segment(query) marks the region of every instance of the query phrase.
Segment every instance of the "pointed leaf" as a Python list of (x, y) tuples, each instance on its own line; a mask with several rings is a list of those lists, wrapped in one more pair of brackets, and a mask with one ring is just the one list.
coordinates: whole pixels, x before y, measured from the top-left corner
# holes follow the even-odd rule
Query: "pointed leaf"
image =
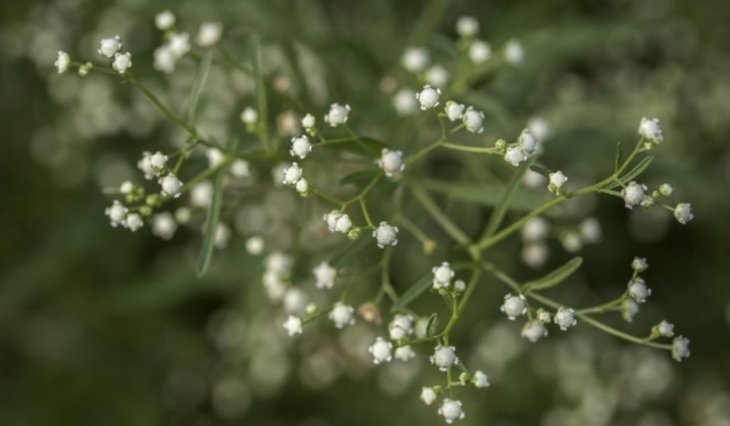
[(622, 163), (622, 153), (621, 148), (623, 143), (619, 141), (616, 146), (615, 156), (614, 167), (614, 173), (617, 172), (619, 168)]
[(523, 292), (526, 293), (531, 291), (542, 290), (552, 287), (560, 283), (576, 271), (581, 265), (584, 260), (580, 257), (576, 257), (539, 279), (524, 283), (522, 287)]
[(434, 335), (434, 329), (437, 323), (437, 319), (438, 317), (437, 313), (433, 312), (430, 316), (426, 326), (426, 336), (430, 337)]
[(212, 53), (209, 51), (202, 56), (197, 75), (192, 88), (188, 104), (188, 123), (193, 124), (194, 122), (198, 103), (209, 72), (212, 61)]
[(204, 232), (204, 237), (198, 261), (197, 274), (201, 278), (207, 270), (211, 260), (215, 242), (215, 236), (219, 222), (222, 199), (223, 179), (226, 171), (222, 169), (218, 171), (214, 180), (213, 191), (210, 207), (209, 206)]

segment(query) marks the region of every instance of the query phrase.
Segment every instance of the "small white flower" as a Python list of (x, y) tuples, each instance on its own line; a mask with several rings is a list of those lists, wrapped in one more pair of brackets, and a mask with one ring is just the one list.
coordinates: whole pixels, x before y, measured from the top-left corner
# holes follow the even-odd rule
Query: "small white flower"
[(537, 312), (537, 320), (545, 324), (552, 322), (552, 317), (550, 313), (546, 310), (542, 308), (539, 308)]
[(621, 195), (624, 200), (626, 208), (631, 209), (636, 205), (640, 205), (644, 198), (644, 194), (647, 189), (645, 185), (632, 181), (621, 191)]
[(510, 63), (514, 65), (519, 64), (524, 60), (524, 49), (522, 45), (519, 41), (513, 40), (509, 40), (505, 45), (505, 58), (509, 64)]
[(567, 182), (568, 178), (566, 177), (562, 171), (558, 170), (558, 171), (550, 173), (549, 176), (550, 185), (554, 186), (554, 187), (559, 189), (563, 187), (563, 185)]
[(521, 254), (522, 259), (524, 263), (534, 269), (539, 268), (544, 265), (548, 257), (549, 251), (547, 245), (542, 242), (531, 242), (523, 247)]
[(414, 319), (412, 315), (408, 314), (396, 314), (392, 321), (388, 324), (389, 335), (392, 340), (401, 340), (407, 336), (412, 335), (414, 331), (413, 326)]
[(274, 302), (280, 302), (285, 296), (287, 291), (288, 285), (284, 278), (275, 273), (270, 271), (266, 271), (263, 276), (262, 280), (267, 297)]
[(282, 326), (287, 330), (289, 336), (293, 336), (299, 334), (303, 331), (302, 324), (303, 326), (302, 319), (296, 316), (289, 315), (287, 319)]
[(504, 296), (504, 301), (500, 308), (500, 310), (506, 314), (510, 320), (515, 320), (519, 316), (524, 315), (527, 311), (524, 295), (513, 296), (512, 294), (508, 294)]
[(646, 286), (644, 279), (640, 277), (636, 277), (635, 279), (631, 280), (628, 287), (629, 295), (635, 302), (640, 303), (644, 303), (651, 294), (652, 293), (651, 289)]
[(327, 224), (330, 232), (335, 232), (346, 233), (351, 229), (352, 223), (348, 215), (345, 213), (335, 210), (334, 210), (323, 216), (323, 218)]
[(100, 41), (100, 48), (98, 49), (98, 53), (103, 56), (110, 59), (114, 57), (123, 47), (122, 41), (120, 36), (116, 35), (116, 36), (105, 38)]
[(220, 41), (223, 29), (222, 24), (218, 22), (206, 22), (202, 23), (198, 33), (196, 39), (197, 44), (203, 47), (208, 47), (212, 46), (216, 44)]
[(391, 177), (398, 174), (404, 170), (405, 166), (403, 159), (403, 155), (401, 151), (391, 150), (384, 148), (381, 152), (381, 156), (377, 162), (378, 166), (384, 171), (386, 176)]
[(412, 73), (420, 72), (425, 69), (429, 61), (429, 52), (426, 48), (408, 47), (402, 57), (401, 61), (403, 68)]
[(289, 275), (292, 265), (293, 261), (291, 257), (283, 253), (275, 251), (269, 254), (266, 259), (265, 263), (265, 267), (267, 271), (272, 272), (280, 276), (284, 277)]
[(290, 155), (298, 157), (301, 159), (304, 159), (311, 152), (312, 148), (310, 141), (306, 135), (300, 135), (302, 136), (293, 137), (291, 140), (291, 144)]
[(682, 336), (677, 336), (672, 343), (672, 356), (676, 361), (681, 362), (683, 358), (687, 358), (690, 356), (689, 343), (690, 343), (689, 339)]
[(215, 230), (214, 237), (214, 246), (218, 249), (222, 249), (226, 247), (231, 235), (231, 231), (229, 227), (223, 223), (219, 223)]
[(123, 226), (134, 232), (140, 228), (144, 225), (142, 218), (139, 214), (135, 213), (131, 213), (126, 216)]
[(602, 237), (602, 232), (600, 223), (597, 218), (589, 217), (582, 221), (579, 227), (579, 231), (583, 240), (587, 243), (596, 243), (600, 241)]
[(354, 309), (352, 306), (346, 305), (338, 301), (328, 315), (329, 319), (333, 321), (336, 328), (340, 329), (348, 325), (354, 324)]
[(246, 124), (251, 125), (256, 123), (258, 119), (258, 112), (252, 107), (249, 106), (244, 109), (240, 115), (241, 121)]
[(392, 358), (392, 353), (393, 345), (381, 337), (377, 337), (376, 341), (368, 348), (368, 352), (372, 355), (373, 359), (373, 363), (377, 365), (381, 363), (390, 362)]
[(431, 363), (439, 368), (439, 370), (445, 372), (452, 366), (459, 362), (458, 358), (455, 353), (455, 346), (447, 346), (437, 345), (434, 350), (434, 354), (430, 358)]
[(523, 180), (524, 183), (527, 187), (535, 189), (540, 188), (546, 185), (547, 181), (546, 177), (539, 173), (532, 170), (528, 169), (525, 174)]
[(456, 25), (456, 31), (459, 36), (464, 37), (473, 37), (478, 33), (479, 29), (479, 21), (475, 18), (471, 16), (462, 16), (457, 20)]
[(296, 182), (295, 187), (296, 191), (302, 196), (307, 196), (309, 192), (309, 186), (307, 181), (305, 178), (301, 178)]
[(504, 157), (505, 161), (516, 167), (521, 163), (527, 160), (527, 154), (518, 146), (510, 146), (507, 150)]
[(673, 192), (673, 187), (669, 184), (666, 183), (661, 185), (658, 189), (659, 193), (664, 196), (670, 196)]
[(469, 106), (464, 113), (462, 119), (465, 126), (468, 131), (475, 134), (480, 134), (484, 131), (483, 125), (484, 117), (484, 113), (473, 108), (474, 107)]
[(125, 194), (130, 194), (134, 189), (134, 184), (130, 181), (125, 181), (120, 185), (119, 189), (120, 193)]
[(675, 217), (680, 224), (686, 224), (693, 219), (693, 215), (690, 203), (678, 203), (673, 212)]
[(264, 239), (259, 236), (252, 236), (246, 240), (246, 250), (250, 255), (255, 256), (260, 255), (263, 251), (265, 246)]
[(111, 226), (115, 227), (119, 225), (123, 225), (128, 211), (126, 207), (117, 200), (114, 200), (112, 206), (105, 208), (105, 215), (109, 217)]
[(475, 64), (479, 65), (485, 62), (490, 59), (492, 54), (491, 50), (491, 46), (487, 42), (480, 40), (474, 40), (469, 47), (468, 54), (470, 60)]
[(583, 242), (579, 233), (572, 231), (568, 231), (561, 236), (560, 241), (563, 247), (567, 252), (571, 253), (575, 253), (579, 251), (583, 248)]
[(208, 160), (208, 168), (214, 168), (218, 166), (225, 161), (225, 156), (223, 152), (219, 149), (215, 148), (208, 148), (205, 153)]
[(450, 424), (455, 420), (464, 418), (465, 414), (462, 407), (462, 403), (460, 401), (447, 398), (444, 398), (442, 404), (438, 410), (438, 414), (444, 417), (447, 423)]
[(440, 266), (433, 267), (432, 270), (434, 276), (433, 279), (433, 289), (444, 289), (449, 287), (453, 278), (454, 278), (455, 274), (454, 270), (450, 266), (448, 262), (444, 261)]
[(439, 105), (439, 98), (441, 93), (440, 89), (431, 87), (430, 85), (425, 85), (421, 91), (416, 94), (416, 100), (419, 102), (421, 110), (428, 110), (434, 108)]
[(171, 52), (176, 59), (179, 59), (189, 52), (191, 48), (189, 38), (190, 38), (188, 33), (174, 33), (170, 38), (168, 42), (169, 48)]
[(461, 292), (465, 291), (466, 287), (466, 283), (462, 280), (459, 279), (454, 282), (454, 290), (457, 292)]
[(56, 60), (54, 64), (58, 72), (58, 74), (62, 74), (66, 72), (69, 68), (71, 63), (71, 59), (68, 53), (62, 51), (58, 51)]
[(415, 97), (415, 92), (407, 88), (403, 88), (396, 92), (393, 98), (393, 106), (396, 112), (400, 116), (406, 116), (411, 114), (415, 112), (418, 108), (418, 104)]
[(157, 214), (152, 217), (152, 233), (156, 236), (165, 240), (170, 240), (174, 235), (177, 229), (177, 224), (174, 218), (171, 213), (167, 212), (163, 212)]
[(518, 138), (517, 144), (523, 151), (523, 152), (529, 156), (536, 152), (538, 148), (539, 142), (538, 138), (534, 135), (530, 129), (526, 128), (523, 130)]
[(489, 379), (488, 381), (488, 376), (480, 370), (477, 370), (474, 374), (471, 380), (475, 387), (480, 388), (485, 388), (490, 386)]
[(191, 209), (185, 206), (180, 206), (182, 207), (177, 208), (174, 215), (177, 222), (177, 223), (181, 224), (185, 224), (189, 222), (191, 218), (192, 214)]
[(168, 10), (166, 10), (159, 13), (155, 15), (155, 24), (157, 29), (164, 31), (169, 29), (173, 27), (176, 21), (176, 18), (174, 14)]
[(448, 71), (444, 67), (440, 65), (435, 65), (427, 70), (425, 77), (426, 82), (436, 87), (440, 88), (445, 87), (448, 82), (450, 75)]
[(124, 53), (119, 53), (115, 54), (112, 64), (112, 68), (120, 74), (126, 73), (128, 69), (132, 68), (132, 60), (131, 53), (126, 52)]
[(548, 332), (542, 322), (538, 321), (529, 321), (525, 323), (521, 331), (521, 336), (533, 343), (537, 342), (540, 338), (548, 336)]
[(384, 249), (387, 246), (396, 246), (398, 243), (397, 235), (400, 230), (396, 227), (391, 225), (384, 221), (381, 221), (379, 225), (373, 232), (373, 237), (376, 239), (378, 248)]
[(163, 169), (166, 165), (168, 157), (160, 152), (159, 151), (149, 157), (149, 163), (153, 170), (159, 171)]
[(171, 197), (178, 198), (180, 195), (180, 191), (183, 185), (183, 183), (173, 174), (171, 173), (159, 179), (158, 183), (161, 185), (162, 191), (162, 195), (167, 197)]
[(435, 401), (437, 397), (436, 393), (432, 387), (422, 387), (421, 393), (420, 394), (420, 398), (426, 405), (430, 405)]
[(330, 107), (329, 111), (324, 117), (324, 121), (332, 127), (335, 127), (339, 125), (343, 125), (347, 123), (349, 116), (351, 110), (349, 105), (342, 105), (337, 103), (333, 103)]
[(199, 207), (206, 208), (210, 205), (212, 199), (213, 191), (213, 185), (211, 181), (206, 180), (197, 184), (191, 188), (190, 195), (190, 204), (195, 207)]
[(658, 331), (661, 336), (666, 337), (673, 337), (674, 333), (674, 324), (670, 323), (665, 320), (663, 320), (656, 326)]
[(454, 101), (450, 100), (445, 103), (445, 112), (449, 120), (453, 122), (454, 121), (461, 120), (463, 117), (465, 109), (465, 106)]
[(301, 180), (303, 172), (300, 166), (295, 162), (290, 165), (284, 170), (283, 175), (283, 183), (290, 185), (295, 185), (300, 178)]
[(306, 129), (312, 129), (315, 127), (316, 123), (316, 119), (313, 115), (308, 113), (301, 120), (302, 127)]
[(646, 270), (649, 266), (646, 258), (636, 257), (634, 257), (631, 263), (631, 268), (636, 271), (638, 272), (642, 272)]
[(249, 164), (246, 160), (238, 159), (233, 162), (230, 167), (230, 171), (233, 176), (240, 179), (252, 176)]
[(567, 329), (576, 325), (577, 321), (575, 318), (575, 311), (571, 308), (560, 307), (557, 311), (554, 316), (554, 323), (559, 326), (562, 331), (566, 331)]
[(316, 288), (321, 289), (329, 289), (333, 288), (337, 274), (337, 270), (326, 262), (323, 262), (313, 269), (313, 274), (315, 278), (315, 284)]
[(527, 126), (533, 134), (537, 137), (538, 141), (546, 140), (550, 132), (549, 124), (544, 118), (540, 117), (533, 117), (528, 120)]
[(654, 143), (661, 143), (663, 140), (663, 136), (662, 131), (659, 120), (655, 118), (648, 119), (650, 118), (642, 117), (638, 131), (640, 136)]
[(154, 50), (154, 60), (153, 67), (157, 70), (169, 74), (175, 70), (176, 60), (175, 56), (170, 48), (171, 47), (167, 43), (159, 47)]
[(538, 241), (546, 238), (548, 235), (550, 227), (549, 222), (545, 219), (539, 216), (530, 219), (524, 224), (521, 233), (523, 240), (528, 241)]
[(138, 161), (137, 165), (140, 170), (144, 173), (145, 179), (150, 180), (154, 178), (159, 172), (152, 166), (151, 160), (152, 154), (148, 152), (143, 152), (142, 158)]
[(628, 322), (632, 322), (633, 319), (640, 309), (639, 305), (632, 299), (626, 299), (621, 305), (621, 311), (623, 319)]
[(305, 308), (309, 300), (308, 295), (301, 288), (293, 287), (288, 289), (284, 297), (283, 306), (286, 312), (292, 314), (300, 314), (305, 312)]
[(406, 362), (415, 357), (415, 353), (409, 345), (405, 345), (407, 346), (402, 346), (395, 349), (394, 355), (396, 359)]

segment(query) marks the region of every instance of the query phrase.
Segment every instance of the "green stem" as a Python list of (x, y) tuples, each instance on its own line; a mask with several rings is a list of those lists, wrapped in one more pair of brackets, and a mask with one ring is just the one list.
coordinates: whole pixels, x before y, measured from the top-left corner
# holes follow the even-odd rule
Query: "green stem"
[(466, 247), (469, 243), (469, 237), (449, 219), (447, 215), (439, 208), (435, 202), (422, 187), (412, 183), (410, 184), (413, 194), (419, 202), (431, 216), (442, 228), (442, 229), (461, 245)]

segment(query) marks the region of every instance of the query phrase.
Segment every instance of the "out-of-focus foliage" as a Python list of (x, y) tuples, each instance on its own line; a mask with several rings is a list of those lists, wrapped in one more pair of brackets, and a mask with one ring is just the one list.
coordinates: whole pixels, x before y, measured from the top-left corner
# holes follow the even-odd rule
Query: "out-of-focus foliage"
[[(468, 14), (480, 18), (483, 37), (498, 46), (515, 37), (524, 42), (527, 57), (522, 67), (500, 69), (477, 83), (470, 101), (486, 111), (488, 136), (517, 135), (528, 118), (541, 115), (550, 125), (545, 161), (586, 182), (603, 175), (618, 140), (633, 141), (639, 118), (652, 115), (662, 119), (666, 139), (647, 176), (674, 182), (697, 212), (691, 227), (679, 227), (668, 217), (637, 210), (628, 215), (616, 200), (597, 199), (593, 210), (603, 226), (603, 244), (585, 247), (580, 279), (565, 295), (597, 299), (623, 291), (628, 263), (634, 254), (650, 258), (654, 303), (630, 325), (643, 330), (667, 316), (692, 339), (692, 357), (676, 365), (665, 354), (630, 346), (582, 327), (530, 347), (496, 309), (504, 289), (491, 281), (471, 304), (458, 337), (476, 349), (465, 356), (490, 372), (492, 387), (464, 398), (468, 416), (461, 424), (630, 425), (730, 425), (730, 197), (730, 79), (730, 9), (724, 1), (359, 1), (182, 1), (174, 2), (57, 0), (45, 2), (3, 2), (0, 6), (0, 81), (2, 129), (0, 233), (0, 417), (1, 425), (299, 424), (304, 425), (409, 425), (441, 423), (416, 397), (420, 384), (415, 370), (383, 368), (373, 373), (369, 362), (342, 348), (359, 346), (357, 332), (330, 333), (308, 344), (294, 345), (280, 338), (280, 324), (262, 304), (260, 260), (246, 255), (243, 238), (233, 238), (227, 250), (217, 253), (207, 277), (197, 280), (194, 270), (200, 236), (185, 233), (166, 245), (146, 234), (111, 231), (101, 211), (107, 202), (98, 191), (133, 162), (152, 139), (165, 137), (148, 105), (118, 84), (101, 79), (58, 78), (51, 66), (58, 48), (89, 56), (101, 36), (124, 32), (138, 68), (150, 68), (155, 39), (152, 18), (159, 8), (169, 8), (192, 27), (202, 20), (221, 20), (226, 29), (229, 50), (242, 57), (248, 49), (235, 43), (251, 33), (261, 34), (272, 75), (290, 78), (292, 99), (277, 98), (272, 110), (321, 111), (330, 100), (346, 101), (358, 112), (359, 128), (384, 127), (399, 120), (381, 86), (407, 45), (426, 43), (441, 57), (457, 16)], [(520, 277), (530, 276), (519, 262), (519, 245), (514, 241), (493, 255)], [(263, 202), (276, 205), (280, 215), (265, 226), (293, 220), (296, 199), (276, 193)], [(182, 63), (178, 90), (171, 89), (171, 104), (182, 106), (196, 66)], [(223, 96), (232, 82), (211, 74), (209, 89)], [(238, 99), (229, 93), (231, 107), (253, 103), (252, 95)], [(556, 253), (545, 270), (566, 260)], [(408, 138), (408, 134), (384, 134), (383, 138)], [(434, 173), (448, 173), (448, 163)]]

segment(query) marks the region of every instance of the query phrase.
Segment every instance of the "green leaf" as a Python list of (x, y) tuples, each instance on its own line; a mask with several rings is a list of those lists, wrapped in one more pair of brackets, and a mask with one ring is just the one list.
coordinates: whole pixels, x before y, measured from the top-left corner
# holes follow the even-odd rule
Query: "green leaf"
[(534, 171), (534, 172), (538, 173), (547, 178), (549, 178), (550, 171), (546, 168), (540, 165), (535, 164), (530, 166), (530, 170)]
[(373, 241), (367, 236), (361, 235), (359, 239), (348, 244), (347, 247), (337, 253), (329, 262), (332, 267), (339, 268), (346, 264), (368, 246)]
[(366, 184), (376, 175), (380, 172), (378, 169), (367, 169), (348, 174), (342, 177), (339, 181), (340, 184), (356, 184), (354, 185)]
[(267, 122), (268, 124), (268, 114), (265, 81), (262, 66), (262, 58), (260, 46), (260, 41), (258, 35), (254, 34), (251, 40), (251, 52), (255, 83), (255, 87), (256, 105), (258, 116), (257, 133), (264, 146), (269, 147), (269, 140)]
[(188, 104), (188, 123), (193, 124), (194, 122), (198, 103), (210, 69), (212, 61), (212, 53), (209, 51), (202, 56), (197, 75), (192, 88)]
[(614, 172), (615, 174), (618, 170), (621, 164), (622, 160), (622, 153), (621, 148), (623, 143), (619, 141), (616, 146), (615, 156), (614, 167)]
[(427, 290), (432, 286), (433, 273), (429, 272), (412, 285), (401, 295), (400, 299), (393, 304), (391, 308), (391, 313), (396, 313), (405, 307)]
[(218, 171), (214, 180), (213, 191), (211, 202), (208, 212), (205, 226), (203, 242), (199, 256), (197, 270), (198, 277), (202, 277), (206, 272), (209, 266), (214, 248), (215, 236), (219, 221), (222, 201), (222, 195), (223, 181), (226, 171), (222, 169)]
[(481, 239), (483, 240), (490, 237), (495, 233), (502, 222), (506, 213), (511, 206), (510, 202), (521, 182), (524, 175), (530, 167), (535, 162), (534, 157), (522, 163), (512, 176), (503, 195), (490, 216), (489, 220)]
[[(654, 157), (651, 156), (647, 156), (638, 163), (629, 171), (619, 178), (620, 182), (626, 184), (626, 183), (630, 182), (635, 179), (645, 171), (651, 163)], [(620, 186), (619, 181), (611, 184), (606, 187), (608, 189), (614, 188)]]
[(430, 337), (434, 335), (433, 329), (435, 326), (437, 322), (437, 318), (438, 316), (436, 312), (432, 313), (428, 320), (426, 327), (426, 336)]
[(564, 280), (576, 271), (581, 265), (584, 260), (580, 257), (575, 257), (563, 265), (539, 279), (527, 282), (523, 284), (522, 288), (525, 293), (538, 290), (543, 290), (555, 286)]

